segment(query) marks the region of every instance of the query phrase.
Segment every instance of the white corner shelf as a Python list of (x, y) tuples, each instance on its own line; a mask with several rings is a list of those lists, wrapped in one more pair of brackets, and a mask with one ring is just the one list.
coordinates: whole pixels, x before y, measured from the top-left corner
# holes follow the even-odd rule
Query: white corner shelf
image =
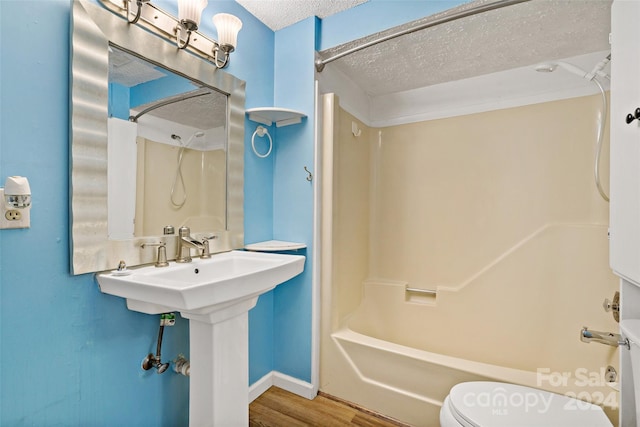
[(276, 240), (267, 241), (261, 242), (245, 245), (245, 249), (251, 251), (264, 252), (287, 251), (297, 250), (307, 248), (306, 244), (302, 243), (289, 242)]
[(303, 117), (307, 117), (305, 113), (289, 109), (274, 107), (260, 107), (256, 108), (247, 109), (246, 112), (248, 115), (249, 119), (255, 122), (270, 126), (275, 122), (276, 127), (286, 126), (301, 123)]

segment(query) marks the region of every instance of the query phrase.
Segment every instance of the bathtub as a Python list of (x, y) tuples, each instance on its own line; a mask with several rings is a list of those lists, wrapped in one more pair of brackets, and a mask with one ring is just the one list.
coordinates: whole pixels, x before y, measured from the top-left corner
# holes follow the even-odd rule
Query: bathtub
[[(413, 426), (439, 426), (439, 412), (445, 397), (455, 384), (468, 381), (496, 381), (518, 384), (565, 394), (592, 402), (601, 400), (609, 417), (616, 423), (618, 414), (618, 393), (614, 388), (617, 384), (579, 387), (574, 384), (556, 385), (557, 381), (544, 377), (544, 373), (508, 368), (425, 351), (397, 344), (360, 333), (346, 326), (331, 334), (331, 340), (342, 359), (339, 382), (343, 393), (342, 397), (365, 407)], [(329, 394), (332, 387), (327, 387)]]
[[(362, 334), (346, 327), (333, 333), (331, 337), (340, 353), (358, 381), (369, 389), (373, 389), (374, 398), (361, 403), (361, 405), (415, 426), (438, 426), (438, 415), (443, 401), (451, 387), (458, 383), (468, 381), (496, 380), (526, 384), (535, 384), (535, 373), (500, 367), (466, 360), (407, 347)], [(358, 396), (353, 400), (361, 400)]]
[[(618, 349), (579, 341), (581, 327), (612, 332), (618, 328), (610, 313), (602, 311), (603, 298), (611, 298), (619, 286), (608, 265), (608, 212), (589, 183), (591, 147), (569, 127), (567, 137), (540, 135), (541, 123), (557, 122), (564, 112), (582, 107), (587, 115), (591, 104), (584, 99), (511, 109), (473, 116), (377, 129), (367, 127), (339, 106), (336, 97), (323, 95), (322, 161), (320, 390), (415, 426), (437, 426), (441, 405), (453, 385), (465, 381), (492, 380), (539, 388), (603, 405), (615, 425), (618, 393), (603, 380), (606, 365), (618, 366)], [(354, 122), (363, 130), (359, 137), (351, 133)], [(406, 287), (437, 292), (433, 294), (407, 291)], [(514, 147), (511, 135), (517, 135), (518, 149)]]
[[(602, 311), (600, 298), (607, 294), (597, 288), (607, 277), (606, 265), (592, 263), (590, 269), (584, 269), (584, 259), (602, 259), (606, 229), (602, 226), (561, 224), (542, 227), (460, 286), (437, 286), (435, 294), (406, 291), (410, 283), (386, 279), (368, 279), (356, 286), (348, 286), (346, 280), (336, 279), (326, 297), (339, 295), (344, 299), (344, 288), (354, 289), (351, 308), (341, 319), (334, 315), (332, 324), (326, 324), (321, 370), (321, 390), (415, 426), (437, 426), (439, 410), (450, 389), (457, 383), (469, 381), (496, 381), (517, 384), (559, 393), (601, 405), (615, 424), (618, 416), (618, 392), (603, 378), (607, 365), (617, 365), (617, 349), (597, 344), (586, 344), (579, 341), (580, 322), (587, 319), (592, 330), (609, 330), (611, 319)], [(587, 256), (570, 258), (563, 254), (575, 253), (575, 248), (594, 248)], [(561, 284), (569, 282), (582, 284), (582, 293)], [(519, 286), (510, 286), (516, 279)]]

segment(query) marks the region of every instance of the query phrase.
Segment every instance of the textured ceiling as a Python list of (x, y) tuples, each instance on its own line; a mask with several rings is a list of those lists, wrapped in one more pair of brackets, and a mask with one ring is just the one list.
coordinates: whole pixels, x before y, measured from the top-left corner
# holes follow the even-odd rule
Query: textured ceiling
[[(202, 130), (211, 129), (226, 125), (226, 116), (227, 96), (207, 88), (198, 88), (195, 83), (191, 83), (193, 90), (171, 97), (164, 98), (150, 103), (138, 106), (132, 111), (133, 115), (161, 102), (174, 99), (177, 101), (155, 109), (146, 114), (163, 119), (176, 122)], [(109, 82), (131, 87), (172, 75), (170, 71), (156, 66), (142, 59), (111, 47), (109, 54)], [(201, 96), (180, 100), (186, 95), (194, 95), (201, 94)]]
[(312, 16), (317, 16), (323, 18), (366, 2), (370, 0), (235, 0), (241, 5), (271, 29), (276, 31)]
[[(327, 67), (335, 67), (348, 77), (365, 92), (373, 96), (405, 91), (533, 65), (542, 62), (609, 50), (610, 16), (611, 0), (532, 0), (527, 2), (457, 20), (372, 46), (331, 63)], [(313, 15), (323, 17), (357, 5), (367, 0), (239, 0), (237, 1), (267, 25), (276, 30)], [(323, 58), (378, 37), (398, 31), (432, 18), (425, 17), (411, 23), (320, 52)], [(443, 15), (494, 0), (478, 0), (439, 14)], [(136, 73), (146, 74), (143, 70), (130, 70), (125, 67), (122, 74), (135, 81)]]
[[(205, 130), (212, 129), (225, 126), (226, 118), (227, 97), (219, 92), (200, 89), (191, 93), (206, 93), (204, 95), (190, 98), (157, 108), (149, 112), (149, 115), (198, 129)], [(138, 106), (132, 111), (139, 112), (157, 103), (156, 101), (148, 104)], [(175, 97), (178, 98), (183, 95), (190, 95), (191, 92)], [(167, 100), (171, 98), (163, 98), (162, 101)]]
[(111, 47), (109, 50), (109, 81), (117, 83), (126, 87), (132, 87), (136, 85), (165, 77), (169, 73), (165, 70), (163, 70), (148, 63), (144, 60), (124, 52), (118, 49)]
[[(457, 20), (382, 43), (345, 57), (328, 65), (337, 68), (370, 95), (380, 95), (410, 90), (531, 65), (550, 60), (566, 58), (609, 49), (610, 16), (611, 0), (533, 0), (527, 2)], [(238, 0), (238, 2), (272, 29), (277, 30), (309, 16), (335, 13), (356, 5), (360, 1), (316, 0)], [(321, 52), (323, 58), (379, 36), (394, 32), (432, 17), (425, 17), (411, 23)], [(468, 3), (439, 15), (492, 1), (481, 0)], [(328, 11), (319, 11), (326, 6)]]
[[(611, 0), (534, 0), (465, 18), (414, 33), (376, 45), (345, 57), (332, 63), (370, 95), (379, 95), (409, 90), (530, 65), (545, 61), (570, 57), (610, 49), (608, 39), (610, 28)], [(355, 42), (322, 52), (321, 56), (327, 56), (359, 43)], [(471, 4), (487, 3), (478, 1)]]

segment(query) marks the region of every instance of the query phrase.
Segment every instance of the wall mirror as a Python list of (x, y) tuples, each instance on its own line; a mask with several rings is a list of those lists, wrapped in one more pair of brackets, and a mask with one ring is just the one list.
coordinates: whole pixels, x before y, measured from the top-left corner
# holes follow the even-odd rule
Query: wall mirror
[(71, 272), (77, 274), (113, 269), (123, 260), (130, 266), (155, 262), (156, 250), (152, 247), (141, 248), (142, 243), (166, 242), (168, 258), (173, 259), (177, 251), (177, 236), (163, 234), (163, 226), (189, 226), (194, 237), (215, 237), (210, 243), (212, 251), (219, 252), (243, 247), (243, 188), (244, 82), (190, 53), (176, 49), (174, 45), (134, 25), (101, 6), (83, 1), (74, 1), (72, 23), (70, 184)]

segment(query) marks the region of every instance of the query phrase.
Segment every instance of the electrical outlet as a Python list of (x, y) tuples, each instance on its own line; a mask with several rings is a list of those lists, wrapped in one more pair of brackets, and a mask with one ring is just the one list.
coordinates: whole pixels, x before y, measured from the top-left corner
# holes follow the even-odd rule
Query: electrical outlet
[(18, 221), (22, 219), (22, 216), (19, 210), (15, 209), (12, 209), (5, 212), (5, 218), (9, 221)]
[(11, 229), (30, 228), (30, 208), (22, 209), (7, 209), (7, 208), (4, 202), (4, 189), (0, 188), (0, 229)]
[(0, 229), (9, 229), (30, 228), (30, 214), (29, 209), (24, 209), (20, 210), (14, 209), (6, 210), (3, 205), (1, 210), (3, 211), (0, 217)]

